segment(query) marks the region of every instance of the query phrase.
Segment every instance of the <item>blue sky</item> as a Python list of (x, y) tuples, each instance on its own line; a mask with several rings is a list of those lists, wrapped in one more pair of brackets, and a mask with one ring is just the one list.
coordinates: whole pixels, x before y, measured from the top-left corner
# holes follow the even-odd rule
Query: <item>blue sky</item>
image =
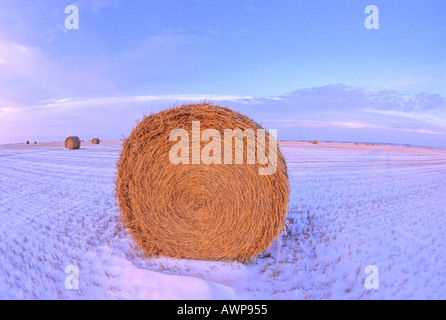
[[(122, 138), (143, 114), (157, 111), (177, 103), (200, 101), (205, 98), (241, 111), (270, 128), (277, 128), (281, 139), (353, 140), (446, 146), (446, 1), (432, 1), (364, 1), (230, 0), (224, 1), (148, 0), (84, 0), (72, 1), (50, 0), (44, 1), (0, 0), (0, 143), (28, 140), (63, 140), (66, 136), (76, 134), (86, 139), (96, 136), (106, 139)], [(65, 7), (71, 4), (79, 6), (80, 30), (65, 30)], [(371, 3), (379, 8), (379, 30), (366, 30), (364, 8)]]

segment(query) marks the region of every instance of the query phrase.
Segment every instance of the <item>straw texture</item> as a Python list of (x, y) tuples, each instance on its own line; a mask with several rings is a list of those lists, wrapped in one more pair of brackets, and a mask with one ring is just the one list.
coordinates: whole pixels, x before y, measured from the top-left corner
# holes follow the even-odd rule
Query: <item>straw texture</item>
[(80, 139), (76, 136), (71, 136), (73, 137), (68, 137), (65, 141), (65, 148), (73, 150), (78, 149), (80, 148), (81, 144)]
[[(225, 129), (262, 129), (259, 125), (248, 118), (227, 108), (206, 104), (197, 104), (178, 107), (144, 117), (123, 143), (123, 148), (117, 166), (116, 195), (121, 213), (122, 220), (137, 244), (148, 257), (166, 256), (176, 258), (249, 262), (254, 257), (269, 248), (275, 239), (279, 237), (284, 228), (288, 206), (289, 188), (286, 164), (280, 150), (277, 151), (277, 170), (275, 174), (260, 176), (258, 168), (266, 165), (253, 164), (209, 164), (171, 164), (168, 151), (178, 142), (169, 140), (170, 133), (176, 129), (186, 129), (190, 134), (192, 121), (201, 121), (201, 132), (207, 129), (214, 129), (220, 132), (222, 136)], [(201, 149), (210, 142), (200, 143)], [(244, 154), (246, 160), (247, 147), (245, 143)], [(272, 139), (267, 132), (266, 141)], [(193, 151), (191, 145), (190, 154), (191, 159)]]

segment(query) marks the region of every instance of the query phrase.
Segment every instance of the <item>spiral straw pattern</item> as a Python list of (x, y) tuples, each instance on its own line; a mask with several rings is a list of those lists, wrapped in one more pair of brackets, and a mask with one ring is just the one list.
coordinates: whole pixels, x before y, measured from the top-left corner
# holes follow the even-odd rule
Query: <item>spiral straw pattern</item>
[(65, 143), (65, 148), (73, 150), (79, 149), (81, 145), (81, 143), (80, 139), (76, 136), (73, 136), (66, 138)]
[[(144, 117), (124, 142), (118, 165), (118, 173), (116, 183), (116, 195), (124, 224), (137, 244), (148, 257), (166, 256), (176, 258), (249, 262), (254, 257), (269, 248), (284, 228), (288, 206), (289, 188), (286, 164), (280, 150), (277, 149), (277, 171), (271, 175), (259, 175), (259, 168), (268, 166), (257, 163), (249, 164), (245, 161), (241, 164), (191, 164), (174, 164), (170, 161), (169, 152), (177, 142), (169, 139), (171, 132), (176, 129), (184, 129), (190, 133), (192, 121), (200, 121), (201, 134), (205, 129), (215, 129), (223, 135), (225, 129), (263, 129), (249, 118), (227, 108), (206, 104), (197, 104), (178, 107)], [(248, 140), (244, 139), (245, 147), (243, 153), (246, 160)], [(266, 138), (267, 143), (276, 141), (267, 133)], [(200, 142), (200, 151), (209, 142)], [(190, 151), (190, 160), (194, 156), (191, 142)], [(227, 142), (222, 140), (222, 151)], [(188, 137), (193, 140), (192, 133)]]

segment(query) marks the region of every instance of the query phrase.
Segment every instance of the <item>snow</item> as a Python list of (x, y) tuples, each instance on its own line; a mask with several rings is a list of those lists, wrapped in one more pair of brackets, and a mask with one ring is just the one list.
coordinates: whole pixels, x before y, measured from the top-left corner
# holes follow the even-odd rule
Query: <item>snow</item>
[[(446, 188), (446, 150), (412, 147), (381, 145), (372, 146), (334, 143), (313, 144), (282, 141), (281, 148), (287, 160), (291, 189), (288, 232), (274, 246), (249, 264), (168, 259), (144, 259), (119, 223), (119, 214), (114, 196), (115, 165), (121, 148), (120, 141), (105, 141), (99, 147), (86, 143), (81, 150), (65, 150), (61, 143), (30, 145), (0, 145), (0, 299), (446, 299)], [(368, 289), (363, 285), (368, 276), (364, 271), (371, 264), (379, 269), (379, 289)], [(65, 287), (67, 276), (64, 269), (71, 264), (79, 269), (78, 289), (70, 290)]]

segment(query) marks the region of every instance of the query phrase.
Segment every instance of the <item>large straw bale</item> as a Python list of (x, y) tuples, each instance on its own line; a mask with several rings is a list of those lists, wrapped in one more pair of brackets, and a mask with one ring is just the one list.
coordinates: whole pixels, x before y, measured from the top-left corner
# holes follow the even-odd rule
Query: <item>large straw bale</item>
[[(270, 247), (284, 229), (288, 205), (289, 187), (286, 164), (281, 152), (277, 149), (277, 171), (270, 175), (259, 175), (259, 169), (267, 167), (256, 160), (254, 164), (247, 164), (248, 139), (244, 139), (243, 164), (205, 164), (202, 158), (199, 164), (192, 164), (192, 159), (196, 154), (193, 147), (192, 121), (200, 121), (200, 132), (209, 129), (216, 129), (222, 136), (221, 162), (223, 163), (223, 152), (225, 145), (223, 137), (225, 129), (257, 130), (263, 128), (245, 116), (226, 108), (207, 104), (197, 104), (178, 107), (144, 117), (123, 143), (123, 147), (117, 167), (116, 193), (122, 220), (136, 243), (148, 257), (164, 256), (177, 258), (247, 262)], [(190, 164), (173, 164), (169, 157), (172, 147), (179, 141), (170, 141), (169, 136), (174, 129), (183, 129), (188, 132), (190, 141), (189, 156)], [(266, 153), (270, 155), (269, 142), (275, 142), (274, 138), (266, 133)], [(201, 151), (208, 143), (212, 140), (198, 142)], [(231, 141), (233, 158), (235, 154), (235, 144)]]

